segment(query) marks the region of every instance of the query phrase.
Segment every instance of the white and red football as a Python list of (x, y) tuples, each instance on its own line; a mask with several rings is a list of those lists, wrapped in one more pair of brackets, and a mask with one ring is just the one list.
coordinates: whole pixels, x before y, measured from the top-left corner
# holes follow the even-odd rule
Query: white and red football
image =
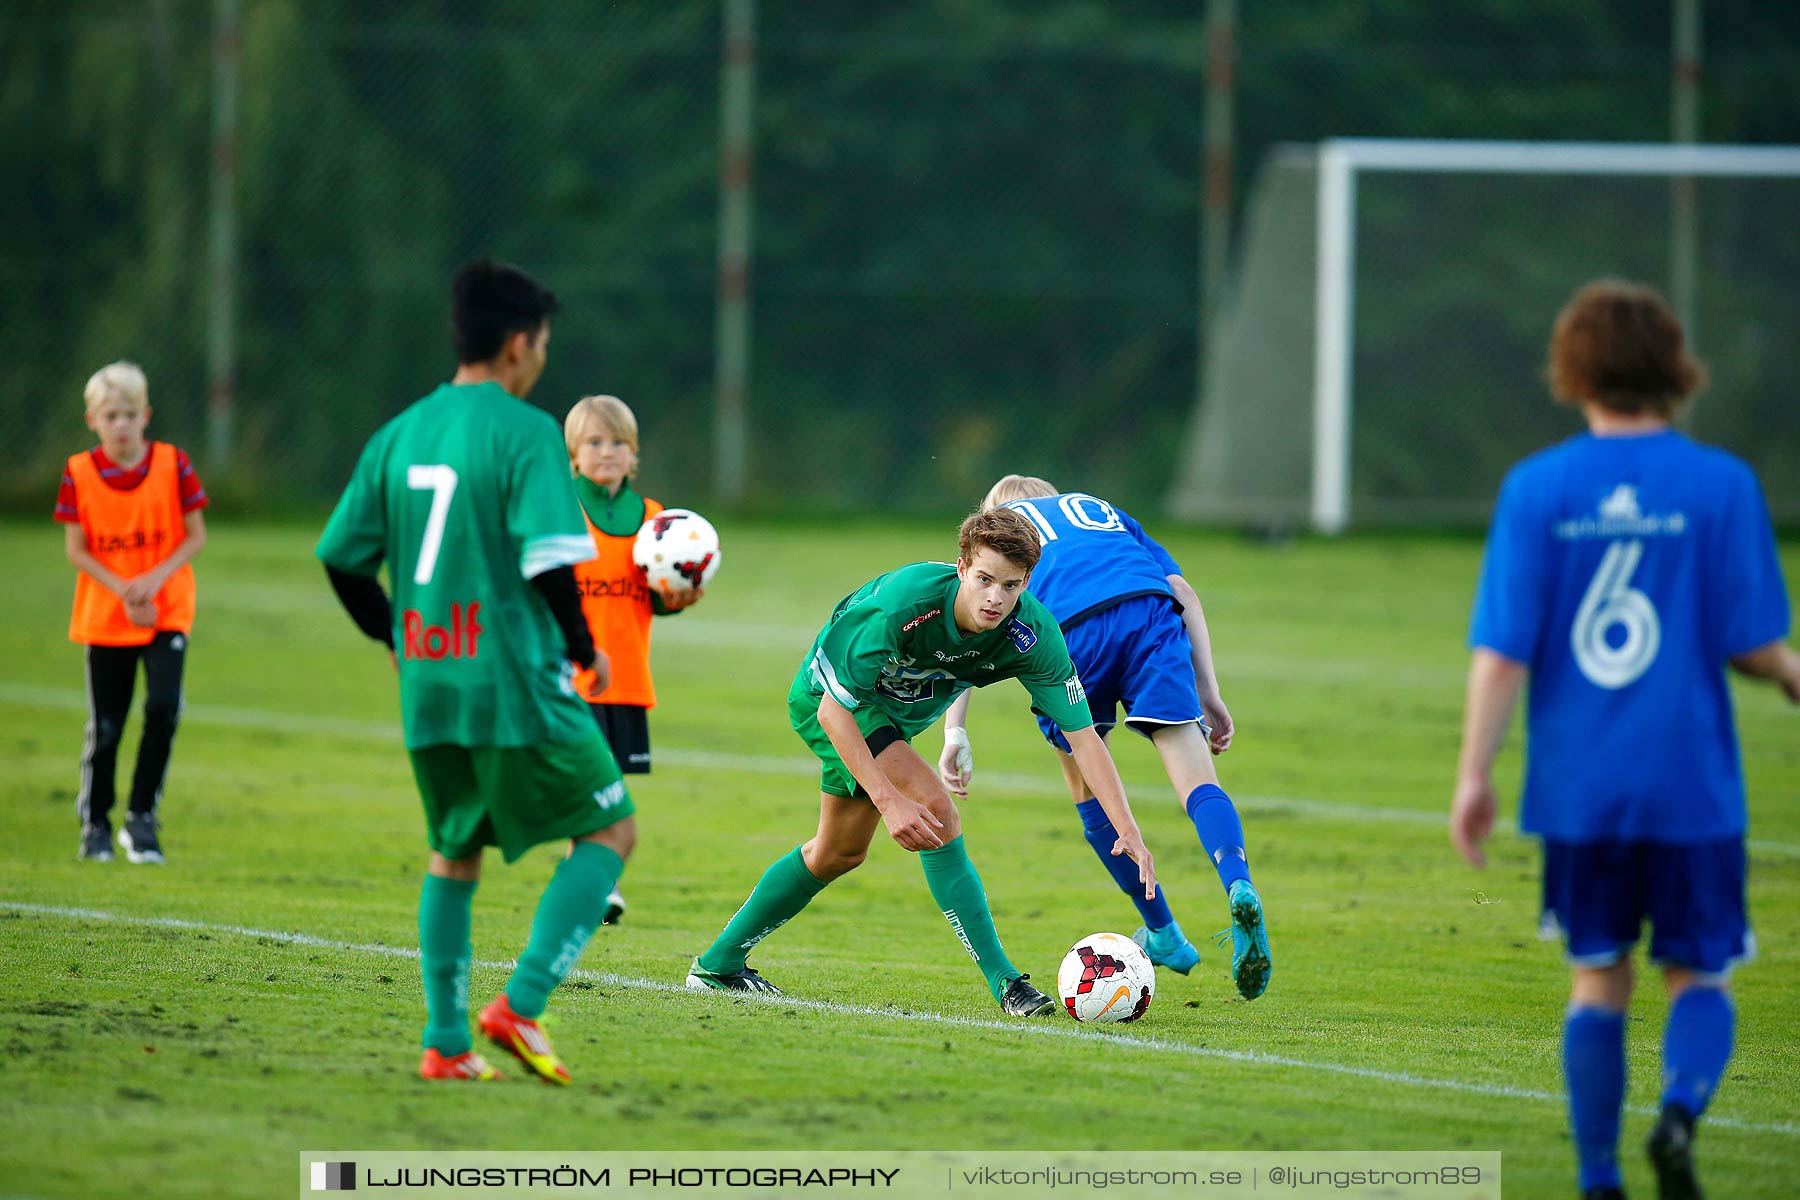
[(1133, 1022), (1144, 1015), (1152, 1001), (1155, 984), (1155, 969), (1146, 952), (1129, 937), (1109, 932), (1099, 932), (1082, 939), (1067, 953), (1058, 971), (1058, 989), (1066, 1012), (1077, 1021), (1115, 1023)]

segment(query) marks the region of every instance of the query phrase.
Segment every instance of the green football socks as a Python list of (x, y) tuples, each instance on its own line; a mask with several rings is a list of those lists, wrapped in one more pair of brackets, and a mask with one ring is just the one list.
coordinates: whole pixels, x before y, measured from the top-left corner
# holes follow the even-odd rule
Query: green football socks
[(800, 847), (796, 848), (767, 869), (748, 898), (714, 942), (700, 957), (700, 964), (705, 970), (718, 974), (730, 974), (744, 969), (749, 952), (762, 940), (801, 911), (826, 885), (807, 869)]
[(999, 1000), (1007, 983), (1021, 974), (1007, 958), (998, 938), (981, 881), (966, 852), (963, 839), (960, 835), (941, 847), (920, 852), (919, 857), (932, 896), (966, 950), (981, 970), (995, 999)]
[(471, 957), (471, 906), (477, 883), (426, 874), (421, 890), (419, 910), (419, 928), (422, 976), (428, 1019), (422, 1037), (422, 1047), (434, 1048), (444, 1057), (454, 1057), (472, 1048), (468, 1017), (468, 992)]
[(552, 990), (571, 972), (591, 935), (600, 923), (606, 900), (623, 871), (623, 860), (612, 849), (595, 842), (575, 841), (571, 854), (559, 864), (544, 892), (534, 918), (529, 942), (504, 990), (515, 1014), (533, 1020), (542, 1015)]

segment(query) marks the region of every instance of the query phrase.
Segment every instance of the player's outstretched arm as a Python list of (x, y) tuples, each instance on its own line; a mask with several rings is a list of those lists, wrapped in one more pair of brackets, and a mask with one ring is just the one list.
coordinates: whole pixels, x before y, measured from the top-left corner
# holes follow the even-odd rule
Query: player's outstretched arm
[(827, 692), (820, 700), (819, 721), (834, 749), (881, 814), (891, 837), (903, 848), (913, 852), (936, 848), (945, 844), (941, 835), (943, 825), (928, 808), (908, 796), (893, 784), (875, 761), (853, 716)]
[(945, 715), (944, 746), (937, 764), (940, 778), (952, 794), (966, 798), (973, 771), (972, 747), (967, 732), (966, 723), (972, 690), (962, 692), (954, 701)]
[(1105, 743), (1091, 727), (1065, 732), (1075, 762), (1119, 836), (1112, 850), (1113, 855), (1126, 854), (1137, 864), (1146, 899), (1154, 899), (1157, 887), (1152, 856), (1146, 845), (1126, 797), (1122, 781)]
[(1176, 599), (1182, 607), (1182, 618), (1190, 642), (1198, 695), (1210, 729), (1210, 747), (1213, 754), (1222, 754), (1230, 747), (1234, 732), (1231, 716), (1223, 701), (1214, 665), (1209, 631), (1198, 595), (1182, 575), (1166, 576)]
[(1450, 841), (1468, 862), (1477, 867), (1485, 866), (1484, 844), (1491, 833), (1497, 808), (1490, 772), (1527, 673), (1525, 665), (1486, 648), (1478, 648), (1472, 653), (1468, 677), (1463, 734), (1449, 826)]
[(1780, 639), (1730, 659), (1731, 666), (1745, 675), (1774, 682), (1781, 687), (1790, 702), (1800, 704), (1800, 653)]

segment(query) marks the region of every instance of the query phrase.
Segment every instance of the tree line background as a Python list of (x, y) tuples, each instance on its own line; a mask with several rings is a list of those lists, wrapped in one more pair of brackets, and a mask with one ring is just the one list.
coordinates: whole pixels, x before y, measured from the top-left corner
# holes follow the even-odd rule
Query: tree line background
[[(0, 499), (24, 512), (47, 512), (62, 458), (88, 444), (79, 389), (96, 366), (126, 356), (147, 367), (158, 435), (193, 451), (210, 488), (239, 507), (328, 501), (371, 430), (448, 375), (447, 280), (458, 262), (488, 252), (537, 272), (565, 301), (536, 401), (559, 416), (579, 394), (611, 391), (634, 405), (644, 428), (643, 486), (666, 501), (710, 501), (719, 160), (720, 6), (707, 0), (575, 5), (496, 0), (243, 0), (236, 200), (240, 265), (234, 457), (208, 463), (205, 453), (212, 5), (206, 0), (8, 0), (0, 20), (0, 462)], [(1005, 470), (1037, 472), (1153, 513), (1161, 504), (1194, 409), (1200, 152), (1205, 105), (1206, 5), (1168, 0), (939, 0), (920, 3), (762, 0), (757, 16), (750, 492), (752, 509), (960, 511)], [(1375, 0), (1278, 4), (1239, 0), (1234, 195), (1274, 145), (1342, 135), (1663, 141), (1670, 133), (1670, 11), (1634, 0)], [(1800, 5), (1707, 0), (1701, 101), (1703, 141), (1800, 142)], [(1513, 254), (1545, 259), (1526, 224)]]

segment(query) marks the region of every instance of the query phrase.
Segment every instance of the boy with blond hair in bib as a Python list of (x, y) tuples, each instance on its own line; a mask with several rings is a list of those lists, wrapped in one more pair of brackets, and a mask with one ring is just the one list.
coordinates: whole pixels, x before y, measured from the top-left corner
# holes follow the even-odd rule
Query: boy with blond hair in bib
[(77, 572), (69, 638), (86, 647), (85, 668), (89, 713), (76, 806), (82, 827), (79, 858), (112, 862), (115, 763), (141, 660), (146, 680), (144, 723), (125, 821), (118, 833), (118, 843), (131, 863), (160, 864), (166, 860), (157, 834), (162, 791), (180, 712), (183, 665), (195, 611), (196, 587), (190, 561), (206, 544), (202, 510), (209, 500), (187, 456), (172, 444), (145, 439), (150, 413), (146, 375), (137, 364), (120, 361), (96, 371), (85, 387), (86, 423), (100, 444), (67, 460), (53, 516), (64, 525), (66, 557)]
[[(703, 589), (661, 590), (650, 586), (632, 553), (639, 528), (665, 507), (633, 489), (639, 450), (638, 424), (631, 408), (616, 396), (596, 395), (581, 398), (565, 417), (564, 432), (577, 496), (598, 556), (574, 568), (583, 610), (599, 656), (595, 669), (577, 672), (574, 687), (587, 703), (623, 774), (648, 774), (652, 765), (647, 712), (657, 704), (649, 662), (652, 617), (676, 613), (698, 601)], [(616, 887), (609, 897), (603, 923), (616, 924), (626, 911), (625, 899)]]

